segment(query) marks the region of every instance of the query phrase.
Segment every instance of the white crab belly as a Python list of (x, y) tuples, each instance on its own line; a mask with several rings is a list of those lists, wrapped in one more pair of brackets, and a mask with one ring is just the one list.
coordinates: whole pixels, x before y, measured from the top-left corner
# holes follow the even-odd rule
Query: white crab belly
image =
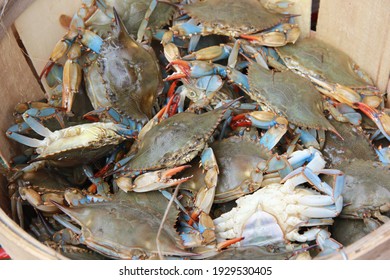
[(238, 246), (254, 245), (261, 246), (283, 242), (287, 239), (286, 235), (301, 223), (306, 222), (308, 218), (300, 214), (306, 206), (299, 204), (300, 199), (306, 195), (314, 193), (306, 189), (299, 189), (289, 190), (285, 188), (280, 184), (271, 184), (261, 189), (250, 195), (242, 197), (237, 200), (237, 206), (229, 212), (214, 220), (216, 230), (216, 234), (218, 241), (240, 237), (244, 237)]
[(74, 149), (82, 147), (95, 148), (101, 147), (108, 144), (119, 144), (124, 138), (116, 133), (116, 124), (112, 123), (92, 123), (90, 124), (83, 124), (74, 126), (53, 132), (50, 136), (45, 138), (42, 142), (41, 147), (37, 148), (37, 152), (42, 157), (60, 152)]

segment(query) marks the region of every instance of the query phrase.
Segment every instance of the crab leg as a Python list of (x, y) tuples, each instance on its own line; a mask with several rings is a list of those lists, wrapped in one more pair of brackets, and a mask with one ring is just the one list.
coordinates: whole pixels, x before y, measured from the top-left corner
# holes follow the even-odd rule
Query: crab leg
[(260, 140), (260, 144), (264, 145), (267, 149), (271, 150), (276, 146), (287, 131), (287, 125), (283, 124), (284, 125), (274, 126), (267, 130), (267, 132), (262, 136)]
[[(308, 149), (293, 152), (290, 156), (288, 160), (291, 165), (294, 169), (303, 165), (307, 161), (311, 162), (310, 168), (314, 170), (319, 170), (324, 168), (325, 166), (325, 161), (322, 157), (321, 153), (313, 147), (309, 147)], [(320, 167), (316, 168), (314, 164), (317, 164), (322, 167)]]
[(195, 212), (198, 216), (200, 212), (209, 213), (214, 200), (215, 190), (217, 183), (218, 178), (219, 170), (215, 156), (211, 148), (207, 148), (202, 152), (201, 159), (201, 163), (203, 168), (206, 172), (205, 180), (205, 184), (200, 190), (196, 196), (195, 201)]
[[(264, 164), (264, 162), (260, 163), (260, 166), (257, 167), (263, 172), (270, 173), (264, 176), (264, 180), (268, 180), (267, 184), (272, 182), (277, 183), (280, 181), (280, 178), (283, 178), (293, 171), (293, 169), (288, 160), (284, 156), (274, 155)], [(274, 174), (277, 171), (279, 176), (275, 178), (272, 178), (276, 176), (269, 176)]]
[(352, 124), (353, 125), (357, 126), (361, 124), (362, 118), (361, 114), (357, 112), (351, 107), (344, 103), (340, 103), (333, 101), (329, 100), (324, 102), (324, 109), (327, 109), (334, 118), (340, 122), (348, 122)]
[(122, 125), (124, 129), (120, 132), (128, 136), (133, 136), (142, 129), (142, 124), (134, 121), (129, 118), (124, 117), (114, 109), (112, 108), (99, 108), (97, 109), (87, 113), (82, 117), (91, 120), (97, 121), (94, 115), (98, 115), (98, 119), (103, 118), (103, 116), (107, 116), (109, 118), (115, 123)]
[(182, 59), (185, 60), (197, 60), (212, 61), (216, 61), (228, 58), (232, 49), (230, 46), (221, 44), (223, 45), (215, 46), (211, 46), (192, 53), (183, 57)]
[(147, 28), (148, 22), (149, 24), (149, 19), (151, 15), (155, 9), (158, 3), (158, 1), (156, 0), (152, 0), (150, 3), (150, 4), (140, 25), (137, 34), (137, 42), (142, 42), (145, 32)]
[(390, 116), (383, 112), (381, 112), (361, 102), (358, 102), (353, 104), (357, 107), (366, 115), (373, 121), (375, 122), (379, 129), (386, 138), (390, 141)]
[(25, 136), (11, 131), (7, 131), (7, 137), (27, 146), (36, 148), (41, 146), (45, 143), (41, 140), (36, 139), (28, 137)]
[(43, 211), (47, 213), (52, 213), (57, 211), (57, 207), (50, 203), (50, 200), (53, 200), (61, 204), (63, 203), (63, 196), (60, 194), (52, 193), (44, 195), (41, 196), (39, 193), (34, 190), (29, 188), (24, 187), (19, 190), (21, 196), (23, 200), (27, 200), (30, 204), (31, 205), (39, 210)]
[[(68, 221), (62, 216), (58, 215), (53, 215), (53, 218), (59, 223), (65, 227), (69, 229), (76, 234), (79, 235), (81, 234), (81, 230)], [(60, 210), (69, 215), (67, 211), (65, 210), (69, 209), (59, 204), (54, 201), (51, 202), (56, 205)], [(72, 215), (71, 217), (73, 217)]]
[[(318, 255), (321, 256), (333, 253), (342, 249), (343, 247), (340, 243), (330, 237), (331, 234), (329, 232), (322, 229), (317, 233), (316, 238), (316, 242), (319, 247), (320, 247), (321, 251), (322, 252)], [(345, 254), (346, 253), (341, 252), (345, 260), (347, 258)]]
[(383, 164), (388, 165), (390, 164), (390, 147), (382, 148), (384, 147), (380, 147), (377, 149), (375, 149), (375, 151), (379, 159)]
[[(326, 183), (321, 181), (317, 174), (313, 172), (310, 168), (306, 167), (300, 167), (292, 172), (281, 181), (288, 187), (294, 187), (299, 185), (305, 182), (308, 182), (319, 191), (325, 193), (329, 198), (323, 197), (317, 198), (316, 201), (310, 201), (309, 205), (318, 203), (319, 205), (328, 202), (330, 198), (334, 206), (329, 209), (329, 214), (326, 208), (310, 208), (306, 214), (311, 217), (315, 218), (330, 217), (335, 217), (330, 214), (331, 213), (336, 216), (340, 213), (343, 207), (343, 199), (341, 195), (344, 185), (344, 174), (337, 170), (321, 170), (316, 173), (325, 173), (337, 176), (335, 182), (335, 184), (333, 188)], [(310, 196), (308, 199), (310, 200)]]
[(195, 25), (195, 23), (193, 20), (189, 20), (189, 21), (176, 25), (171, 28), (171, 30), (175, 36), (182, 37), (187, 37), (191, 35), (197, 35), (202, 33), (204, 29), (201, 25)]
[(101, 178), (97, 177), (96, 178), (91, 167), (86, 165), (82, 165), (84, 166), (82, 167), (85, 174), (92, 183), (96, 186), (97, 190), (97, 194), (105, 197), (108, 192), (109, 194), (110, 185), (107, 183)]
[[(26, 111), (26, 113), (30, 116), (38, 118), (44, 120), (54, 117), (58, 122), (62, 128), (66, 127), (62, 116), (60, 111), (58, 109), (48, 107), (50, 108), (40, 109), (32, 108)], [(18, 123), (10, 127), (7, 131), (7, 133), (24, 133), (31, 129), (30, 125), (26, 122), (21, 122), (23, 123)]]
[(131, 189), (132, 191), (137, 192), (144, 192), (163, 189), (170, 187), (175, 186), (184, 182), (190, 179), (192, 177), (186, 177), (178, 179), (171, 179), (171, 177), (185, 169), (191, 166), (188, 165), (181, 166), (169, 169), (160, 170), (152, 172), (145, 173), (139, 176), (135, 179), (134, 184)]
[(54, 133), (44, 126), (38, 121), (33, 117), (32, 117), (27, 113), (29, 112), (25, 112), (23, 115), (23, 118), (26, 123), (37, 133), (42, 136), (47, 137), (49, 137)]
[(311, 146), (317, 149), (320, 149), (320, 145), (317, 140), (316, 137), (311, 134), (308, 130), (304, 129), (297, 128), (295, 131), (296, 133), (300, 134), (300, 138), (302, 142), (302, 143), (305, 147), (309, 147)]
[(62, 107), (67, 109), (66, 110), (68, 114), (71, 110), (75, 96), (79, 92), (79, 88), (81, 84), (82, 69), (78, 61), (81, 55), (81, 49), (80, 45), (73, 44), (69, 50), (67, 54), (68, 59), (65, 63), (63, 70), (63, 82), (62, 103)]
[(298, 25), (291, 24), (287, 23), (283, 23), (276, 26), (269, 31), (253, 34), (248, 35), (244, 34), (240, 35), (240, 37), (245, 39), (250, 40), (255, 43), (260, 45), (272, 47), (280, 47), (285, 45), (288, 43), (294, 43), (298, 38), (300, 34), (300, 30)]

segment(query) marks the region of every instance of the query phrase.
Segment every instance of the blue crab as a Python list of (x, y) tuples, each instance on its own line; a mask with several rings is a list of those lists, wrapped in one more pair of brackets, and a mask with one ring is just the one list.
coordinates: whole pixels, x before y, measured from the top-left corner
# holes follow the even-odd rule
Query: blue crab
[(29, 165), (13, 175), (13, 180), (25, 172), (35, 171), (45, 166), (46, 162), (54, 166), (71, 167), (93, 161), (104, 156), (112, 150), (117, 145), (135, 132), (119, 124), (98, 122), (96, 123), (88, 123), (72, 126), (52, 132), (33, 117), (24, 112), (23, 117), (25, 121), (35, 132), (44, 137), (42, 140), (31, 138), (8, 130), (6, 135), (12, 139), (27, 146), (36, 148), (36, 153), (39, 155), (33, 159)]
[[(282, 46), (288, 43), (294, 43), (299, 36), (300, 30), (298, 26), (288, 22), (294, 16), (268, 11), (259, 1), (253, 0), (247, 0), (239, 3), (232, 0), (223, 1), (217, 0), (208, 0), (206, 1), (201, 1), (181, 6), (182, 10), (191, 17), (191, 20), (184, 23), (180, 23), (172, 26), (171, 30), (175, 36), (182, 37), (195, 37), (198, 35), (204, 35), (214, 34), (223, 35), (231, 37), (241, 37), (251, 40), (257, 44), (271, 46)], [(213, 7), (218, 7), (218, 13), (214, 13)]]
[[(248, 75), (246, 75), (236, 69), (241, 42), (237, 40), (229, 57), (227, 66), (212, 63), (205, 61), (184, 61), (178, 58), (177, 52), (173, 46), (167, 45), (165, 52), (168, 60), (174, 66), (178, 73), (171, 76), (177, 75), (184, 80), (198, 79), (210, 75), (218, 75), (239, 86), (250, 98), (258, 103), (265, 110), (262, 112), (256, 112), (257, 119), (261, 121), (268, 120), (266, 127), (274, 126), (274, 131), (279, 126), (284, 125), (286, 128), (288, 122), (299, 128), (303, 139), (310, 136), (303, 130), (313, 129), (318, 131), (319, 139), (320, 144), (315, 145), (318, 149), (323, 143), (325, 130), (329, 130), (337, 134), (333, 126), (329, 123), (324, 114), (323, 100), (317, 89), (308, 81), (296, 74), (290, 71), (286, 71), (278, 72), (267, 70), (257, 63), (250, 61), (248, 69)], [(273, 113), (274, 117), (270, 118), (269, 113)], [(295, 106), (287, 106), (287, 104), (295, 104)], [(253, 120), (253, 116), (247, 116)], [(283, 120), (279, 119), (277, 117), (285, 118)], [(258, 122), (252, 121), (254, 125)]]
[(334, 166), (342, 162), (353, 158), (370, 161), (376, 161), (378, 157), (377, 156), (373, 147), (373, 145), (365, 134), (361, 127), (356, 127), (351, 125), (347, 123), (343, 123), (336, 120), (329, 120), (341, 136), (344, 139), (342, 140), (337, 136), (332, 133), (326, 133), (326, 137), (325, 144), (323, 151), (324, 156), (331, 165)]
[[(341, 194), (344, 186), (343, 173), (338, 170), (323, 169), (326, 162), (319, 155), (305, 166), (296, 169), (284, 178), (281, 182), (268, 185), (251, 194), (241, 197), (236, 201), (237, 207), (215, 219), (217, 241), (232, 238), (243, 237), (245, 238), (234, 246), (265, 246), (271, 244), (284, 247), (290, 242), (307, 242), (316, 239), (324, 255), (343, 246), (330, 238), (330, 234), (320, 226), (332, 225), (332, 218), (337, 217), (343, 209), (343, 198)], [(320, 180), (318, 175), (322, 173), (330, 174), (336, 178), (333, 188)], [(316, 190), (299, 187), (306, 182), (310, 183)], [(312, 228), (303, 232), (299, 231), (301, 227)]]
[[(177, 167), (188, 163), (206, 148), (208, 139), (210, 138), (221, 121), (227, 108), (220, 108), (203, 114), (198, 114), (183, 112), (168, 118), (151, 127), (147, 126), (144, 128), (147, 132), (141, 132), (137, 149), (124, 165), (120, 164), (118, 169), (115, 171), (116, 183), (124, 190), (145, 191), (167, 187), (163, 184), (160, 184), (154, 180), (143, 180), (149, 177), (154, 178), (162, 170), (169, 168)], [(139, 186), (139, 190), (136, 182), (132, 183), (132, 177), (146, 171), (153, 171), (158, 173), (146, 173), (145, 176), (137, 179), (141, 182), (146, 183)]]
[(343, 193), (346, 205), (340, 215), (340, 218), (355, 219), (363, 219), (366, 223), (371, 225), (374, 229), (385, 222), (389, 221), (389, 218), (385, 214), (390, 211), (390, 191), (388, 181), (389, 172), (387, 167), (383, 166), (381, 163), (367, 160), (353, 159), (351, 160), (346, 160), (336, 165), (336, 167), (345, 173), (345, 190)]
[[(356, 241), (376, 229), (389, 220), (390, 202), (390, 190), (388, 182), (389, 173), (388, 168), (378, 162), (370, 160), (364, 160), (363, 159), (347, 159), (341, 162), (335, 164), (335, 168), (342, 170), (345, 174), (345, 188), (342, 195), (345, 201), (345, 205), (342, 211), (332, 227), (332, 233), (335, 239), (344, 244), (348, 245)], [(326, 181), (330, 183), (332, 182), (329, 177)]]
[[(203, 245), (197, 243), (200, 234), (201, 243), (206, 241), (208, 246), (216, 246), (212, 220), (206, 214), (202, 213), (199, 224), (190, 226), (178, 216), (184, 209), (180, 210), (170, 206), (167, 199), (159, 192), (155, 191), (140, 193), (131, 192), (127, 193), (120, 191), (104, 202), (94, 203), (69, 207), (65, 207), (53, 202), (68, 216), (81, 227), (81, 229), (68, 222), (63, 216), (53, 216), (56, 220), (66, 227), (57, 237), (66, 238), (62, 241), (74, 244), (83, 244), (105, 256), (116, 259), (148, 259), (171, 258), (205, 258), (200, 254), (191, 252), (191, 247)], [(231, 240), (220, 245), (222, 247), (229, 246)]]
[[(163, 256), (188, 257), (194, 254), (184, 250), (183, 246), (180, 242), (180, 237), (174, 228), (178, 215), (179, 211), (175, 209), (171, 208), (169, 212), (164, 225), (160, 225), (164, 214), (169, 202), (159, 192), (137, 193), (128, 193), (120, 192), (116, 197), (109, 201), (71, 207), (66, 207), (56, 204), (63, 212), (72, 218), (75, 222), (81, 226), (81, 230), (66, 221), (62, 222), (73, 231), (77, 236), (75, 241), (85, 245), (94, 250), (108, 257), (118, 259), (149, 259), (158, 258), (160, 253)], [(65, 220), (60, 217), (56, 217), (57, 220)], [(161, 226), (161, 232), (158, 236), (160, 226)]]
[(370, 77), (346, 54), (318, 39), (312, 38), (307, 38), (297, 41), (294, 47), (286, 46), (275, 49), (288, 68), (311, 81), (321, 93), (337, 103), (342, 103), (354, 109), (359, 109), (368, 116), (373, 119), (384, 136), (390, 139), (389, 135), (390, 131), (389, 127), (390, 119), (387, 114), (380, 109), (383, 103), (383, 95), (374, 85)]
[[(86, 117), (95, 114), (108, 116), (116, 122), (138, 130), (152, 117), (152, 109), (155, 104), (156, 98), (161, 89), (162, 82), (158, 63), (152, 49), (142, 45), (131, 37), (115, 9), (111, 12), (114, 21), (109, 21), (110, 32), (101, 37), (89, 30), (76, 26), (82, 21), (77, 14), (71, 28), (66, 37), (57, 44), (53, 51), (50, 61), (41, 74), (49, 73), (51, 65), (66, 54), (68, 58), (63, 68), (62, 105), (70, 114), (75, 96), (79, 91), (82, 80), (82, 72), (84, 72), (84, 79), (88, 96), (95, 110)], [(79, 40), (83, 47), (73, 42)], [(83, 60), (84, 66), (79, 65)], [(91, 52), (85, 52), (86, 48)], [(91, 8), (93, 12), (96, 8)]]
[[(247, 139), (240, 137), (234, 136), (223, 140), (214, 142), (210, 146), (214, 153), (219, 171), (214, 200), (214, 203), (222, 203), (234, 200), (240, 197), (253, 192), (270, 184), (280, 182), (287, 174), (318, 156), (318, 151), (313, 148), (295, 152), (290, 155), (280, 155), (272, 153), (268, 148), (260, 144), (256, 141)], [(183, 172), (183, 176), (192, 177), (191, 179), (181, 184), (180, 188), (191, 190), (197, 192), (205, 180), (205, 176), (202, 172), (202, 169), (192, 165), (192, 167)]]

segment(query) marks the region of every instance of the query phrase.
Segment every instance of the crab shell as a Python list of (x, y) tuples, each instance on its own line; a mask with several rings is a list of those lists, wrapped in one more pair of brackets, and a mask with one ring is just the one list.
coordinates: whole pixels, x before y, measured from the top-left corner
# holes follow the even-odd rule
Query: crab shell
[(334, 221), (332, 228), (332, 237), (345, 246), (347, 246), (359, 240), (372, 231), (365, 223), (363, 220), (345, 219), (338, 217)]
[[(84, 23), (88, 29), (105, 38), (109, 36), (111, 30), (110, 26), (112, 22), (113, 14), (113, 7), (114, 7), (123, 21), (129, 33), (136, 36), (140, 26), (152, 1), (150, 0), (125, 0), (127, 1), (119, 0), (99, 0), (101, 5), (94, 3), (94, 5), (86, 9), (83, 4), (78, 13), (78, 15), (83, 15)], [(153, 31), (166, 25), (173, 16), (176, 8), (168, 3), (163, 3), (159, 2), (148, 19), (148, 28), (151, 28)], [(85, 2), (93, 2), (91, 1), (82, 1)]]
[(343, 218), (362, 219), (365, 217), (375, 217), (376, 213), (386, 212), (390, 211), (390, 173), (388, 167), (382, 166), (380, 163), (368, 160), (363, 160), (353, 159), (355, 160), (345, 161), (340, 163), (336, 167), (345, 173), (345, 188), (342, 194), (346, 205), (339, 216)]
[(139, 147), (138, 152), (125, 168), (125, 170), (155, 170), (177, 166), (190, 162), (194, 158), (204, 149), (208, 140), (214, 132), (217, 126), (221, 121), (226, 108), (220, 108), (200, 115), (186, 112), (177, 114), (163, 121), (151, 129), (144, 135)]
[[(115, 7), (121, 17), (122, 18), (127, 29), (130, 34), (136, 35), (137, 32), (146, 12), (149, 7), (151, 0), (134, 0), (130, 1), (106, 0), (104, 1), (111, 7)], [(148, 20), (148, 26), (153, 30), (160, 28), (169, 23), (169, 20), (172, 18), (176, 8), (168, 3), (158, 2), (155, 9)]]
[(354, 70), (358, 67), (347, 54), (318, 39), (312, 38), (306, 38), (298, 41), (293, 45), (287, 45), (276, 50), (288, 67), (306, 76), (310, 76), (317, 77), (332, 83), (339, 84), (349, 87), (355, 88), (362, 87), (373, 86), (373, 82), (365, 78), (359, 77)]
[[(231, 137), (221, 141), (215, 142), (210, 145), (213, 151), (217, 161), (219, 170), (218, 181), (215, 194), (214, 203), (222, 203), (230, 201), (247, 194), (255, 191), (260, 188), (263, 180), (263, 173), (258, 171), (258, 165), (267, 161), (272, 155), (270, 151), (263, 146), (253, 141), (246, 140), (238, 137)], [(193, 175), (193, 178), (181, 184), (181, 189), (188, 189), (196, 191), (204, 185), (205, 175), (199, 167), (194, 166), (184, 172), (182, 176), (189, 176)]]
[(94, 108), (109, 107), (114, 109), (129, 119), (138, 121), (144, 124), (152, 117), (152, 109), (155, 103), (156, 98), (161, 88), (162, 80), (157, 60), (152, 50), (148, 50), (142, 45), (131, 38), (121, 20), (118, 20), (117, 25), (114, 27), (113, 36), (105, 40), (98, 58), (88, 67), (84, 68), (87, 93)]
[[(248, 246), (255, 244), (258, 246), (266, 246), (270, 244), (282, 245), (287, 241), (296, 241), (294, 236), (298, 231), (300, 225), (303, 225), (311, 219), (307, 217), (301, 212), (308, 206), (300, 206), (299, 201), (307, 196), (318, 195), (318, 192), (310, 189), (296, 188), (292, 191), (280, 184), (274, 183), (258, 190), (254, 193), (242, 197), (237, 200), (237, 206), (227, 213), (214, 220), (216, 231), (217, 240), (220, 241), (227, 239), (243, 236), (246, 238), (238, 244), (241, 246)], [(261, 218), (261, 223), (255, 221)]]
[(81, 243), (98, 252), (108, 257), (118, 259), (144, 259), (157, 257), (159, 250), (161, 254), (167, 256), (191, 256), (193, 254), (183, 250), (180, 238), (174, 227), (178, 216), (179, 211), (172, 208), (169, 210), (167, 218), (162, 228), (159, 238), (160, 249), (157, 244), (157, 236), (168, 202), (159, 192), (137, 193), (132, 192), (128, 193), (121, 192), (118, 198), (118, 196), (111, 201), (91, 204), (69, 208), (58, 205), (59, 208), (81, 226), (81, 234), (79, 238)]
[(100, 158), (107, 154), (111, 150), (120, 143), (126, 139), (117, 133), (118, 125), (111, 123), (107, 123), (95, 122), (97, 123), (92, 123), (73, 126), (60, 130), (54, 131), (50, 136), (43, 138), (41, 147), (37, 147), (36, 151), (39, 155), (38, 157), (31, 161), (32, 162), (47, 160), (52, 164), (58, 166), (72, 166), (92, 161)]
[(322, 97), (318, 91), (309, 81), (290, 71), (278, 72), (272, 72), (265, 69), (256, 63), (252, 63), (249, 67), (249, 78), (250, 90), (248, 93), (252, 99), (269, 107), (275, 112), (279, 113), (287, 118), (289, 122), (302, 127), (329, 130), (335, 132), (335, 129), (324, 116), (322, 105)]
[(66, 189), (72, 185), (58, 174), (50, 170), (45, 169), (41, 169), (34, 172), (28, 172), (24, 173), (18, 180), (19, 188), (19, 192), (22, 198), (22, 199), (26, 200), (34, 207), (40, 210), (45, 213), (51, 213), (58, 212), (58, 208), (49, 201), (53, 200), (63, 205), (64, 201), (64, 193)]
[(336, 165), (344, 161), (355, 158), (363, 160), (372, 161), (376, 161), (377, 157), (372, 144), (366, 135), (365, 135), (360, 127), (355, 127), (347, 123), (343, 123), (335, 120), (329, 120), (330, 122), (335, 128), (339, 134), (344, 140), (342, 140), (336, 135), (332, 133), (326, 133), (325, 146), (323, 150), (323, 154), (324, 156), (330, 164), (332, 166)]
[(243, 1), (225, 0), (208, 0), (204, 1), (198, 1), (192, 4), (186, 5), (182, 8), (192, 18), (201, 23), (205, 26), (213, 28), (215, 34), (226, 35), (236, 37), (241, 34), (252, 34), (267, 29), (271, 28), (281, 23), (287, 22), (291, 16), (269, 12), (258, 0), (247, 0)]

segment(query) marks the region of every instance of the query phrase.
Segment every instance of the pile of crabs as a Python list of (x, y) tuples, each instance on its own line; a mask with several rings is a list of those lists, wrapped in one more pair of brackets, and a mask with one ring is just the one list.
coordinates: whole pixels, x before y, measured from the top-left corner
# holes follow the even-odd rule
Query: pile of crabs
[(390, 160), (390, 152), (386, 147), (390, 139), (390, 118), (384, 107), (384, 97), (367, 76), (347, 55), (314, 38), (300, 38), (300, 31), (288, 11), (290, 5), (255, 0), (153, 1), (85, 0), (76, 14), (68, 20), (67, 33), (56, 45), (40, 78), (49, 85), (45, 100), (20, 104), (15, 109), (15, 123), (7, 132), (7, 137), (20, 143), (22, 152), (0, 170), (8, 178), (13, 219), (38, 239), (69, 258), (160, 259), (164, 258), (207, 259), (306, 259), (343, 251), (343, 246), (350, 244), (389, 220), (390, 202), (390, 173), (387, 166)]

